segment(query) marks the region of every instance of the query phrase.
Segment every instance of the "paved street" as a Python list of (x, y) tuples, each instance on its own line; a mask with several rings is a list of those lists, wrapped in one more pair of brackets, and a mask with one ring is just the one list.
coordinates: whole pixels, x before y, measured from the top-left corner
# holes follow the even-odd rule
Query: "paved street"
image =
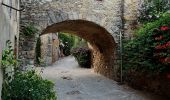
[(46, 68), (45, 69), (42, 75), (43, 75), (43, 77), (51, 80), (55, 82), (55, 88), (57, 92), (58, 98), (58, 100), (166, 100), (164, 99), (160, 99), (159, 97), (151, 95), (145, 92), (145, 93), (135, 90), (125, 85), (119, 85), (114, 81), (113, 81), (95, 73), (94, 73), (92, 69), (87, 69), (79, 68), (77, 63), (73, 57), (67, 57), (57, 62), (52, 66), (50, 66)]

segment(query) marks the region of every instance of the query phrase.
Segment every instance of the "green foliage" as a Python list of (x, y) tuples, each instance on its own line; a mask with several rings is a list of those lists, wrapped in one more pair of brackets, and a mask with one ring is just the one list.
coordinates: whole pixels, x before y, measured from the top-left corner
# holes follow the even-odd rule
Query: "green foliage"
[(50, 81), (42, 79), (42, 77), (40, 75), (36, 74), (37, 73), (33, 70), (34, 71), (20, 72), (16, 73), (13, 80), (9, 83), (10, 89), (9, 87), (10, 94), (9, 94), (2, 99), (4, 100), (56, 100), (55, 91), (53, 90), (54, 84)]
[(163, 13), (163, 16), (157, 20), (153, 22), (151, 22), (144, 24), (142, 28), (141, 27), (137, 33), (137, 35), (140, 35), (151, 34), (153, 30), (162, 26), (166, 26), (170, 24), (169, 21), (170, 23), (170, 17), (169, 19), (170, 14), (169, 13), (165, 13), (164, 15)]
[(39, 29), (35, 28), (36, 27), (32, 24), (27, 24), (27, 25), (23, 27), (22, 32), (25, 36), (32, 36), (36, 34), (37, 34), (38, 30)]
[[(160, 51), (156, 49), (158, 45), (161, 45), (170, 41), (170, 31), (165, 31), (161, 30), (161, 27), (164, 26), (170, 26), (170, 15), (166, 15), (158, 20), (147, 24), (142, 28), (139, 31), (137, 37), (134, 38), (134, 39), (126, 41), (124, 41), (124, 65), (124, 70), (125, 72), (131, 70), (145, 73), (152, 74), (158, 74), (162, 72), (169, 71), (170, 71), (169, 67), (170, 65), (169, 63), (163, 63), (159, 60), (161, 59), (154, 56), (156, 55), (163, 56), (169, 57), (170, 49), (169, 47)], [(161, 36), (165, 38), (162, 40), (157, 40), (155, 39), (160, 37)]]
[(39, 66), (40, 64), (41, 52), (41, 41), (40, 37), (37, 38), (36, 49), (36, 62)]
[(76, 36), (70, 35), (66, 33), (60, 33), (59, 36), (60, 41), (64, 44), (64, 46), (63, 51), (66, 56), (70, 55), (71, 54), (76, 58), (78, 62), (81, 67), (85, 67), (90, 68), (91, 66), (91, 52), (87, 47), (87, 42), (84, 40)]
[(76, 47), (78, 48), (73, 48), (72, 50), (72, 54), (76, 59), (81, 67), (88, 68), (92, 67), (91, 66), (91, 50), (89, 48), (85, 47)]
[(3, 81), (2, 94), (2, 98), (6, 96), (9, 92), (8, 90), (9, 86), (9, 82), (13, 79), (13, 75), (15, 74), (14, 72), (19, 68), (17, 67), (18, 63), (17, 60), (15, 58), (11, 44), (12, 43), (8, 40), (6, 43), (6, 48), (7, 49), (3, 50), (2, 56), (2, 60), (0, 62), (3, 72), (3, 79), (4, 77)]
[[(1, 65), (4, 70), (4, 72), (6, 72), (5, 69), (17, 68), (17, 64), (18, 64), (17, 60), (15, 58), (11, 44), (12, 43), (8, 40), (6, 43), (6, 48), (7, 49), (3, 50), (2, 56), (2, 60), (0, 62)], [(4, 73), (7, 74), (9, 73)]]
[(167, 2), (170, 0), (145, 0), (144, 3), (139, 11), (140, 11), (139, 22), (143, 23), (152, 22), (158, 19), (162, 16), (162, 14), (168, 11), (169, 9), (170, 11), (170, 4)]
[(85, 47), (87, 47), (87, 42), (85, 40), (78, 37), (76, 37), (75, 40), (74, 46), (72, 48)]
[(37, 74), (36, 73), (34, 70), (29, 71), (21, 72), (17, 66), (18, 66), (18, 62), (15, 58), (13, 52), (12, 46), (10, 41), (7, 41), (7, 46), (2, 55), (2, 59), (0, 62), (1, 66), (3, 70), (3, 74), (4, 81), (3, 79), (2, 94), (2, 99), (5, 100), (56, 100), (55, 92), (53, 90), (54, 84), (51, 82), (47, 80), (43, 80), (41, 76)]
[(60, 33), (59, 36), (60, 41), (64, 44), (63, 52), (65, 56), (66, 54), (66, 56), (70, 55), (71, 48), (73, 47), (74, 43), (74, 36), (66, 34), (67, 33)]
[(68, 56), (69, 55), (71, 54), (71, 49), (73, 48), (87, 46), (87, 42), (83, 39), (77, 36), (68, 34), (69, 33), (60, 33), (59, 35), (60, 43), (61, 41), (64, 45), (63, 49), (64, 55)]

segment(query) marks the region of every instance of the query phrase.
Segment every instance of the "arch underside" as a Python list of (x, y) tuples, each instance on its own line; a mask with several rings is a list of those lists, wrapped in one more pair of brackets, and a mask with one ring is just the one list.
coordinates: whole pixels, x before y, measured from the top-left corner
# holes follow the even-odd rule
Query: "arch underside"
[(78, 36), (84, 39), (90, 43), (90, 47), (93, 53), (93, 57), (92, 66), (94, 69), (94, 71), (103, 75), (110, 78), (113, 78), (114, 70), (114, 52), (116, 44), (114, 40), (112, 35), (104, 28), (92, 22), (83, 20), (68, 20), (66, 21), (65, 21), (53, 24), (49, 26), (43, 31), (41, 35), (49, 33), (64, 32), (70, 33)]

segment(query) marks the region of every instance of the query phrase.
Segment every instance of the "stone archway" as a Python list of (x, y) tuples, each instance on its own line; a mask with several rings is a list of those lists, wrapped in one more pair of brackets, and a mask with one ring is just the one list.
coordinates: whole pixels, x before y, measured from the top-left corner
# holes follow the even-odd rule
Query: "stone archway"
[(81, 20), (67, 20), (57, 23), (53, 24), (49, 26), (43, 31), (41, 35), (48, 34), (46, 33), (64, 32), (71, 33), (80, 37), (84, 39), (90, 43), (90, 48), (92, 49), (93, 53), (93, 60), (92, 67), (93, 67), (95, 72), (99, 73), (109, 78), (113, 78), (114, 74), (114, 52), (116, 44), (113, 37), (105, 28), (101, 27), (101, 26), (89, 21)]
[[(93, 49), (93, 54), (95, 59), (93, 60), (93, 64), (95, 71), (96, 72), (100, 73), (108, 77), (113, 78), (113, 74), (115, 74), (119, 66), (118, 65), (117, 58), (115, 61), (114, 56), (114, 51), (115, 45), (119, 43), (118, 33), (119, 33), (123, 25), (122, 24), (122, 18), (121, 13), (122, 15), (121, 9), (122, 5), (121, 0), (103, 0), (101, 1), (95, 0), (53, 0), (52, 1), (44, 3), (41, 2), (38, 6), (36, 2), (34, 3), (36, 4), (29, 4), (28, 2), (29, 5), (25, 10), (29, 12), (30, 13), (23, 12), (22, 14), (22, 18), (21, 23), (33, 22), (40, 31), (40, 32), (44, 29), (45, 29), (43, 33), (43, 34), (57, 32), (65, 32), (72, 33), (72, 32), (76, 35), (85, 39), (90, 42), (91, 46)], [(29, 1), (24, 1), (27, 2)]]

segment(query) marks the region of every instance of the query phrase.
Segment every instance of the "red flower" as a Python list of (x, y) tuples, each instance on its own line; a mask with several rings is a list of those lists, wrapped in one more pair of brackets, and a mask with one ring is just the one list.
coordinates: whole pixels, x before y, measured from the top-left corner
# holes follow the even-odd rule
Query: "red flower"
[(166, 73), (168, 74), (166, 76), (169, 81), (170, 79), (170, 73)]
[(160, 58), (159, 61), (163, 63), (170, 63), (170, 57), (165, 57), (167, 58)]
[(167, 49), (165, 48), (170, 47), (170, 42), (168, 42), (162, 45), (158, 45), (154, 48), (159, 49)]
[(162, 45), (158, 45), (154, 48), (159, 49), (163, 48), (160, 46)]
[(170, 42), (167, 42), (166, 45), (166, 47), (169, 47), (170, 46)]
[(163, 31), (169, 30), (169, 27), (167, 26), (162, 26), (160, 29)]
[(165, 58), (165, 62), (170, 63), (170, 57), (166, 57), (168, 58)]
[(154, 48), (159, 49), (166, 49), (166, 45), (164, 44), (162, 45), (158, 45)]
[(155, 40), (162, 40), (164, 37), (162, 35), (158, 37), (155, 37)]
[(160, 58), (159, 61), (163, 63), (165, 62), (165, 58)]

